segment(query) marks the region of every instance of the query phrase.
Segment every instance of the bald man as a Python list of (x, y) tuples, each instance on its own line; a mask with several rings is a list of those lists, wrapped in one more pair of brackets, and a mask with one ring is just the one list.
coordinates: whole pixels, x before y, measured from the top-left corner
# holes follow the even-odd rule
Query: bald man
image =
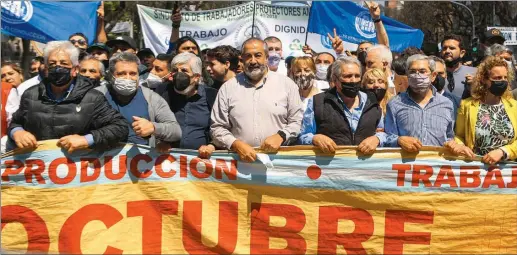
[(275, 152), (283, 145), (287, 145), (295, 141), (300, 130), (303, 115), (301, 102), (297, 85), (285, 75), (268, 71), (267, 64), (268, 54), (266, 42), (252, 37), (243, 43), (241, 56), (244, 67), (244, 72), (226, 82), (220, 89), (211, 114), (211, 134), (214, 144), (219, 147), (237, 152), (243, 161), (252, 162), (256, 160), (256, 153), (254, 147), (259, 147), (268, 152)]

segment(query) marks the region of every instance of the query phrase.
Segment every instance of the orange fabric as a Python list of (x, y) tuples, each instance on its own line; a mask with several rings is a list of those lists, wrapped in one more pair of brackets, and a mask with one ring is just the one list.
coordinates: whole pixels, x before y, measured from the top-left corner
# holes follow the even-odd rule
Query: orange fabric
[(9, 95), (11, 88), (12, 90), (12, 86), (10, 83), (2, 82), (1, 85), (1, 117), (0, 121), (1, 129), (1, 137), (5, 136), (7, 133), (7, 115), (5, 109), (8, 95)]

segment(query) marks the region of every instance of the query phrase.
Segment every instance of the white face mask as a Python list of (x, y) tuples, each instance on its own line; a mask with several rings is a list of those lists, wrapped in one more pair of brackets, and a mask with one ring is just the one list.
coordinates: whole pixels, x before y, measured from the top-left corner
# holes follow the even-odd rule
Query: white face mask
[(137, 87), (137, 81), (135, 80), (124, 79), (120, 78), (116, 78), (114, 83), (113, 85), (113, 89), (119, 94), (125, 96), (131, 95), (136, 91)]
[(148, 87), (153, 89), (163, 82), (163, 79), (156, 75), (150, 72), (146, 80)]
[(329, 65), (321, 64), (317, 64), (316, 67), (317, 73), (316, 71), (316, 76), (318, 80), (326, 80), (327, 76), (327, 73)]
[(512, 61), (505, 60), (505, 62), (507, 62), (509, 68), (513, 67), (512, 66)]

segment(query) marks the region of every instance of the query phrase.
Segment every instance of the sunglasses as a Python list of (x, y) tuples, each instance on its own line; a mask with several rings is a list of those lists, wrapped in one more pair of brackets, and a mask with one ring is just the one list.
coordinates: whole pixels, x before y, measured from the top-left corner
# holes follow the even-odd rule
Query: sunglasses
[(78, 44), (82, 46), (86, 45), (86, 41), (84, 40), (71, 40), (69, 41), (73, 44), (79, 43)]

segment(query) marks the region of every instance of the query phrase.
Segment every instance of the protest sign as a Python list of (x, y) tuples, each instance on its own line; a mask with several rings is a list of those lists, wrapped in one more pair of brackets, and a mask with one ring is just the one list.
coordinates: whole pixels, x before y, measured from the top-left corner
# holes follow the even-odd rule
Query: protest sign
[(164, 253), (170, 254), (333, 254), (345, 252), (349, 254), (489, 254), (517, 254), (517, 164), (510, 163), (489, 167), (477, 161), (466, 162), (434, 148), (426, 148), (417, 154), (408, 154), (396, 149), (381, 149), (371, 156), (364, 156), (357, 153), (354, 147), (340, 147), (334, 155), (324, 155), (307, 146), (284, 148), (276, 154), (258, 154), (259, 161), (251, 164), (239, 161), (236, 154), (216, 151), (210, 160), (198, 159), (196, 151), (175, 150), (168, 154), (160, 154), (143, 146), (129, 145), (104, 152), (77, 152), (72, 155), (64, 154), (54, 141), (44, 141), (35, 152), (4, 156), (2, 160), (2, 248), (8, 251), (25, 252), (134, 254)]
[(50, 2), (28, 1), (7, 1), (1, 0), (1, 6), (2, 10), (1, 17), (1, 31), (2, 33), (44, 43), (55, 40), (68, 40), (69, 36), (74, 33), (80, 32), (88, 37), (89, 43), (93, 43), (96, 38), (97, 20), (97, 15), (96, 11), (99, 5), (100, 1), (84, 2)]

